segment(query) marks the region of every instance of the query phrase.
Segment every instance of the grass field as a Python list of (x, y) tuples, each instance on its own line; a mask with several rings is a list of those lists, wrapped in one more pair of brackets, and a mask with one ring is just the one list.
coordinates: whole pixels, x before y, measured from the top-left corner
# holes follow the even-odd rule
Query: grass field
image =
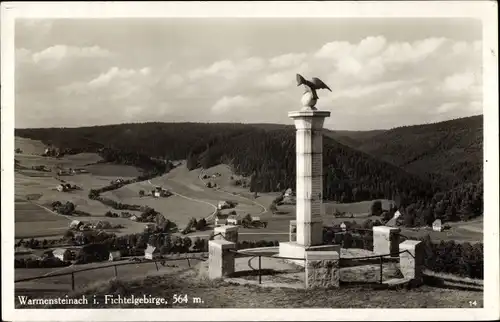
[[(22, 148), (23, 154), (17, 154), (16, 158), (22, 166), (29, 169), (33, 166), (43, 165), (52, 170), (52, 172), (45, 172), (30, 170), (21, 170), (15, 172), (15, 238), (49, 237), (53, 238), (60, 237), (67, 230), (69, 222), (72, 218), (67, 218), (53, 213), (43, 207), (50, 208), (50, 204), (55, 201), (65, 202), (69, 201), (75, 204), (77, 209), (91, 214), (91, 217), (78, 217), (79, 220), (88, 221), (104, 220), (104, 214), (108, 211), (116, 211), (98, 201), (90, 200), (87, 192), (92, 188), (98, 188), (109, 184), (111, 180), (119, 178), (130, 178), (141, 172), (130, 166), (107, 164), (94, 164), (89, 167), (89, 174), (56, 177), (58, 167), (69, 168), (87, 168), (86, 164), (92, 164), (102, 159), (97, 154), (85, 153), (67, 156), (60, 158), (43, 157), (38, 155), (44, 151), (45, 146), (37, 141), (16, 138), (16, 147)], [(143, 231), (145, 225), (121, 218), (105, 218), (114, 225), (119, 224), (125, 227), (116, 233), (120, 234), (136, 233)], [(55, 189), (61, 180), (78, 186), (82, 189), (69, 192), (60, 192)], [(29, 198), (33, 203), (26, 202)]]
[[(268, 227), (257, 229), (240, 229), (242, 240), (286, 240), (290, 221), (295, 219), (295, 205), (283, 205), (278, 207), (278, 212), (273, 214), (268, 210), (269, 205), (280, 193), (259, 193), (257, 198), (245, 188), (231, 185), (232, 172), (228, 166), (220, 165), (204, 170), (203, 174), (210, 175), (220, 173), (219, 177), (202, 180), (198, 177), (202, 174), (200, 168), (189, 172), (183, 164), (167, 174), (148, 181), (131, 184), (110, 192), (102, 193), (103, 196), (123, 203), (145, 205), (152, 207), (182, 227), (188, 222), (191, 217), (204, 218), (213, 214), (219, 201), (224, 200), (232, 200), (239, 203), (234, 210), (241, 215), (251, 214), (261, 216), (262, 220), (268, 221)], [(30, 168), (34, 165), (44, 165), (55, 168), (59, 166), (68, 167), (85, 167), (91, 173), (60, 177), (69, 183), (78, 185), (83, 189), (69, 192), (58, 192), (55, 188), (59, 181), (52, 177), (56, 174), (29, 170), (16, 171), (15, 195), (17, 200), (25, 200), (29, 197), (38, 204), (47, 205), (56, 200), (73, 202), (78, 209), (92, 214), (92, 218), (78, 218), (84, 220), (100, 220), (107, 211), (117, 211), (88, 198), (88, 191), (92, 188), (96, 188), (108, 185), (111, 180), (118, 178), (129, 178), (137, 175), (141, 172), (130, 166), (107, 164), (95, 164), (84, 166), (101, 160), (98, 155), (89, 153), (67, 156), (60, 159), (50, 158), (25, 153), (15, 155), (24, 167)], [(60, 234), (65, 231), (67, 220), (62, 220), (45, 221), (39, 214), (47, 211), (25, 210), (21, 207), (16, 213), (16, 222), (20, 223), (16, 230), (16, 237), (50, 236)], [(368, 216), (372, 201), (365, 201), (348, 204), (341, 204), (330, 202), (324, 203), (324, 214), (322, 218), (325, 225), (338, 224), (344, 221), (362, 222), (368, 219), (376, 220), (380, 218)], [(402, 228), (402, 233), (409, 237), (422, 237), (429, 233), (434, 240), (453, 239), (464, 241), (482, 241), (482, 222), (473, 222), (452, 224), (452, 229), (442, 232), (436, 232), (426, 229), (411, 230)], [(130, 233), (143, 231), (143, 225), (121, 218), (105, 218), (111, 223), (126, 226), (119, 233)], [(139, 197), (139, 190), (150, 191), (156, 186), (161, 186), (171, 190), (175, 195), (167, 198)], [(16, 138), (16, 144), (24, 151), (43, 152), (43, 145), (31, 140)], [(353, 214), (353, 218), (337, 218), (333, 216), (333, 209)], [(217, 183), (218, 189), (208, 188), (204, 185), (208, 181)], [(381, 200), (384, 210), (389, 207), (390, 200)], [(190, 235), (208, 235), (208, 233), (197, 232)]]
[[(104, 283), (115, 277), (115, 271), (112, 264), (129, 263), (129, 260), (120, 260), (122, 261), (93, 263), (81, 265), (77, 265), (60, 268), (40, 269), (15, 269), (15, 280), (20, 279), (43, 275), (48, 275), (66, 273), (94, 267), (99, 267), (99, 269), (75, 273), (75, 287), (77, 290), (86, 288), (96, 284)], [(15, 284), (16, 295), (53, 294), (66, 294), (71, 291), (71, 275), (59, 276), (25, 282), (20, 282)], [(130, 279), (139, 276), (146, 276), (150, 275), (171, 273), (179, 270), (188, 268), (188, 264), (186, 260), (177, 260), (173, 261), (167, 261), (165, 267), (158, 263), (158, 272), (154, 262), (117, 266), (117, 271), (119, 279)], [(196, 264), (197, 260), (191, 260), (191, 264)]]
[[(483, 307), (483, 297), (481, 292), (455, 290), (425, 286), (416, 289), (406, 290), (376, 290), (366, 286), (346, 287), (326, 290), (320, 289), (302, 290), (286, 288), (260, 287), (259, 286), (234, 284), (219, 280), (210, 281), (199, 277), (195, 268), (181, 273), (177, 272), (160, 276), (159, 275), (127, 281), (115, 280), (88, 288), (71, 295), (76, 297), (82, 294), (89, 296), (95, 295), (101, 300), (99, 305), (92, 307), (122, 308), (133, 307), (125, 305), (105, 305), (103, 299), (104, 294), (142, 294), (146, 291), (153, 296), (172, 299), (174, 294), (182, 294), (189, 293), (189, 298), (200, 297), (204, 303), (190, 303), (179, 305), (166, 305), (166, 307), (187, 308), (306, 308), (310, 307), (323, 308), (470, 308), (469, 301), (477, 301), (477, 307)], [(153, 307), (155, 305), (145, 305), (140, 308)]]

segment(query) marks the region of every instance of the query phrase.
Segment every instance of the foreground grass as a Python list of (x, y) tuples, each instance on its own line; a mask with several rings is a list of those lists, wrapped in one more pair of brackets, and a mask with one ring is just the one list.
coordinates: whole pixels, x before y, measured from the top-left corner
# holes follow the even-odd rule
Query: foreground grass
[[(476, 301), (478, 307), (483, 307), (483, 296), (482, 292), (454, 290), (425, 286), (409, 290), (405, 289), (395, 290), (377, 290), (367, 286), (343, 287), (339, 289), (323, 290), (319, 289), (303, 290), (263, 287), (233, 284), (219, 280), (209, 280), (198, 277), (195, 270), (188, 270), (182, 274), (157, 276), (153, 276), (131, 281), (112, 280), (108, 282), (94, 285), (81, 292), (70, 294), (70, 297), (80, 297), (84, 294), (89, 300), (89, 304), (81, 306), (55, 305), (38, 307), (51, 308), (163, 308), (169, 307), (183, 308), (303, 308), (307, 307), (328, 308), (470, 308), (469, 301)], [(127, 304), (105, 304), (104, 295), (145, 297), (150, 296), (160, 298), (165, 298), (169, 303), (158, 306), (154, 304), (142, 304), (138, 306)], [(187, 303), (172, 304), (174, 297), (186, 294), (189, 299)], [(194, 297), (200, 298), (203, 303), (194, 303)], [(94, 296), (100, 304), (92, 304)], [(17, 308), (28, 308), (18, 304), (16, 299)]]

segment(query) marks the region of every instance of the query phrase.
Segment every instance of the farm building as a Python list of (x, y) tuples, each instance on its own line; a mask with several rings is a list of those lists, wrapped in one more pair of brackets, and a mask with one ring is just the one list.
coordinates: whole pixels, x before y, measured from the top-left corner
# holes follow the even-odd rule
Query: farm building
[(71, 260), (72, 256), (71, 250), (62, 248), (58, 248), (52, 251), (53, 255), (53, 256), (61, 260), (62, 261), (66, 261)]
[(220, 210), (229, 208), (232, 206), (226, 201), (219, 201), (218, 205), (218, 209)]
[(215, 218), (215, 226), (219, 226), (227, 224), (228, 215), (226, 214), (217, 214)]
[(148, 245), (145, 251), (144, 256), (145, 259), (149, 259), (152, 260), (158, 258), (160, 255), (159, 249), (158, 248), (148, 244)]
[(139, 218), (135, 215), (132, 215), (130, 218), (130, 220), (135, 221), (139, 220), (137, 219)]
[(121, 252), (119, 251), (111, 251), (109, 255), (109, 261), (115, 261), (121, 259)]
[(74, 229), (76, 230), (80, 228), (83, 224), (84, 223), (78, 220), (74, 220), (70, 223), (69, 227), (70, 229)]
[(443, 228), (442, 221), (439, 219), (437, 219), (433, 222), (432, 227), (434, 231), (439, 231), (439, 232), (443, 231), (444, 226)]
[(236, 215), (229, 215), (226, 221), (226, 224), (233, 225), (237, 225), (241, 224), (241, 219)]
[(112, 225), (107, 221), (100, 221), (95, 225), (95, 229), (108, 229), (112, 228)]
[(44, 251), (41, 257), (42, 259), (47, 258), (54, 258), (53, 250), (47, 250), (45, 251)]
[(144, 227), (144, 231), (147, 232), (154, 231), (156, 229), (156, 225), (153, 223), (146, 223)]
[(258, 216), (251, 216), (251, 218), (252, 222), (257, 221), (261, 221), (261, 218)]

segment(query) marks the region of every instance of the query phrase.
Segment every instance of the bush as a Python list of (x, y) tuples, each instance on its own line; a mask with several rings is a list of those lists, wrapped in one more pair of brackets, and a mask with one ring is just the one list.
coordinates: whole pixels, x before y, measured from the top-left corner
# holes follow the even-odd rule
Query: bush
[(380, 216), (382, 213), (382, 204), (380, 200), (376, 200), (375, 202), (374, 200), (371, 206), (370, 211), (372, 216)]

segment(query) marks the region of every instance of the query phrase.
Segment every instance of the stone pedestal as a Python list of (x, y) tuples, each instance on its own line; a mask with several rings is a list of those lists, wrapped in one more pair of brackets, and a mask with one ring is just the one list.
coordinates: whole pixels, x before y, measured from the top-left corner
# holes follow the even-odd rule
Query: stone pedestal
[(297, 230), (296, 232), (297, 227), (296, 222), (295, 220), (291, 220), (289, 226), (289, 241), (292, 242), (296, 242), (296, 238)]
[(377, 254), (390, 254), (393, 256), (398, 256), (399, 248), (399, 237), (400, 229), (392, 227), (384, 226), (373, 226), (373, 252)]
[[(319, 252), (332, 251), (340, 254), (340, 245), (323, 245), (311, 246), (307, 247), (299, 244), (296, 242), (283, 242), (279, 244), (279, 253), (278, 257), (285, 257), (289, 258), (284, 260), (286, 261), (301, 266), (305, 267), (306, 252)], [(297, 258), (297, 260), (291, 259), (293, 258)]]
[(210, 240), (209, 243), (209, 259), (208, 261), (209, 271), (208, 275), (210, 279), (222, 278), (231, 274), (235, 272), (235, 254), (230, 250), (236, 250), (236, 243), (230, 242), (223, 240)]
[(226, 240), (231, 242), (238, 243), (238, 226), (228, 225), (223, 225), (225, 226), (220, 226), (215, 228), (214, 231), (214, 240)]
[(306, 288), (311, 288), (315, 287), (324, 288), (338, 288), (340, 283), (340, 267), (339, 263), (340, 259), (339, 253), (335, 251), (306, 251), (305, 282)]
[(405, 278), (411, 279), (415, 282), (419, 284), (421, 283), (423, 278), (424, 258), (424, 245), (421, 241), (413, 240), (407, 240), (399, 245), (399, 251), (409, 251), (399, 254), (400, 258), (400, 270)]
[(322, 154), (323, 148), (322, 140), (323, 134), (323, 126), (325, 118), (330, 116), (330, 111), (306, 110), (294, 112), (290, 112), (289, 117), (293, 119), (296, 127), (296, 213), (297, 235), (297, 243), (306, 246), (322, 245), (322, 224), (321, 217), (322, 213), (323, 173), (323, 158)]

